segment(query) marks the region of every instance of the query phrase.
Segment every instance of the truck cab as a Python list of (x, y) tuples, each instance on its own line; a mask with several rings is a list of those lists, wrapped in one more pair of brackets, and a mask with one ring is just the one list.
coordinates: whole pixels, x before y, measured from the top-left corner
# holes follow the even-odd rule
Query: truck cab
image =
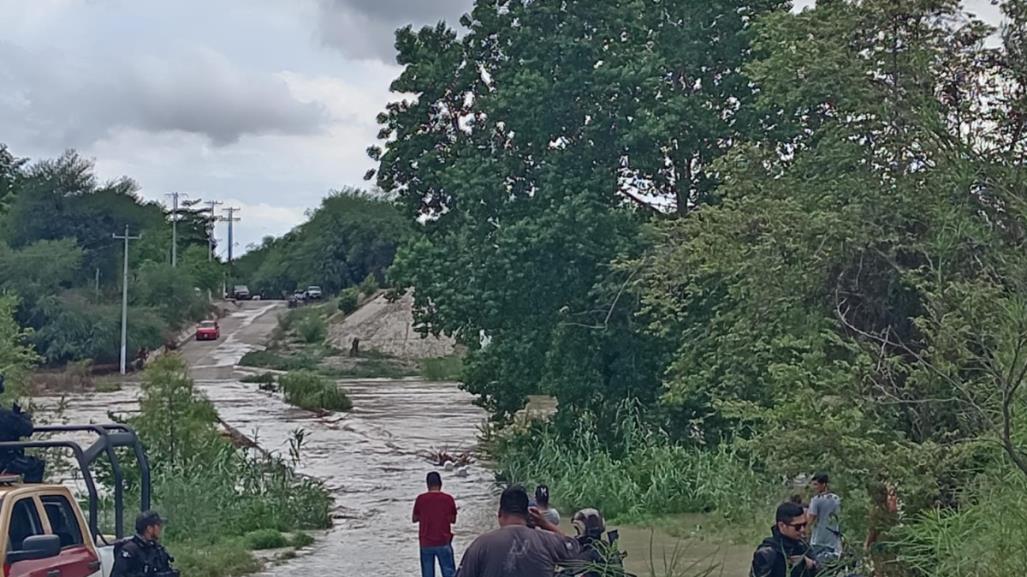
[(100, 576), (102, 567), (99, 552), (88, 529), (85, 517), (70, 491), (64, 486), (52, 485), (20, 484), (20, 478), (0, 476), (0, 529), (7, 537), (0, 541), (0, 554), (4, 558), (3, 577), (85, 577)]

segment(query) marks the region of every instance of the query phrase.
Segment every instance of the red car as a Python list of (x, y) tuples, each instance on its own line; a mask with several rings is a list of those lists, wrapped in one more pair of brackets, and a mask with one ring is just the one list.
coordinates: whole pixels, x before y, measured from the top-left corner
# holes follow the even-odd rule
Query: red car
[(218, 340), (220, 337), (220, 331), (218, 323), (212, 319), (200, 322), (196, 330), (196, 340)]

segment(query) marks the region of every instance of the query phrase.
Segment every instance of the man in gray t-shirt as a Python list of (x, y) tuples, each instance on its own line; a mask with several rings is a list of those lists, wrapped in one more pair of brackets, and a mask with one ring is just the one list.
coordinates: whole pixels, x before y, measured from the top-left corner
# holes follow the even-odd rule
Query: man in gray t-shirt
[(829, 476), (825, 473), (819, 473), (813, 477), (812, 486), (815, 494), (809, 505), (808, 519), (811, 529), (811, 544), (814, 556), (818, 562), (836, 560), (842, 556), (842, 545), (840, 523), (841, 498), (829, 490)]
[[(501, 497), (498, 517), (500, 528), (480, 536), (465, 550), (456, 577), (553, 577), (557, 566), (575, 562), (581, 554), (580, 545), (576, 539), (563, 536), (557, 527), (551, 523), (536, 509), (529, 509), (527, 492), (521, 487), (515, 485), (505, 490)], [(538, 528), (527, 527), (529, 515)]]

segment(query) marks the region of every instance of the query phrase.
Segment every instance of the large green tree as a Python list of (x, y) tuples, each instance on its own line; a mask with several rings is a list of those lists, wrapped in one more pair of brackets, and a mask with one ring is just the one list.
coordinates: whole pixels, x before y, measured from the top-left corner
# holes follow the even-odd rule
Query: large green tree
[(421, 236), (402, 250), (393, 272), (400, 283), (416, 288), (417, 317), (425, 330), (453, 334), (472, 349), (465, 383), (497, 417), (509, 417), (533, 391), (551, 391), (560, 396), (562, 405), (599, 406), (617, 396), (652, 398), (657, 388), (662, 347), (632, 327), (632, 297), (623, 290), (633, 275), (614, 271), (611, 262), (619, 256), (639, 253), (639, 225), (662, 210), (684, 214), (713, 197), (715, 178), (709, 165), (753, 125), (753, 86), (741, 70), (750, 57), (751, 24), (761, 15), (782, 8), (785, 3), (772, 0), (685, 2), (553, 0), (480, 0), (462, 21), (463, 35), (442, 24), (416, 31), (406, 28), (397, 34), (398, 61), (405, 69), (391, 88), (412, 97), (390, 105), (380, 118), (384, 148), (371, 148), (380, 188), (396, 193), (408, 219), (421, 222)]
[[(761, 22), (755, 46), (762, 56), (747, 68), (760, 87), (758, 104), (768, 122), (763, 136), (738, 145), (718, 163), (720, 205), (704, 207), (682, 221), (659, 227), (659, 257), (646, 260), (642, 295), (652, 330), (677, 340), (678, 351), (668, 373), (666, 401), (684, 427), (702, 431), (708, 438), (737, 437), (752, 440), (764, 461), (787, 475), (822, 466), (866, 478), (873, 470), (920, 483), (909, 495), (919, 505), (958, 497), (956, 478), (976, 469), (982, 453), (1004, 437), (1004, 411), (1023, 411), (1023, 287), (1025, 268), (1022, 138), (1012, 107), (1020, 86), (995, 79), (1016, 77), (1009, 68), (1017, 46), (990, 50), (985, 42), (991, 30), (961, 11), (957, 2), (928, 0), (923, 2), (827, 2), (801, 14), (776, 14)], [(1008, 442), (1010, 456), (1023, 458), (1019, 448)]]

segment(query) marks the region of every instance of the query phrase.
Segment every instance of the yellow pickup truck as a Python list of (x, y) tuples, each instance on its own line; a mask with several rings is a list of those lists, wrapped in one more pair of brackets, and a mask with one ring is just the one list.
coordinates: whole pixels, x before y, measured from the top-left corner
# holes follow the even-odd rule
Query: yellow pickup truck
[[(116, 448), (129, 447), (136, 458), (140, 480), (140, 510), (149, 509), (150, 493), (149, 465), (143, 448), (134, 431), (122, 424), (101, 425), (65, 425), (36, 427), (31, 440), (12, 442), (0, 442), (0, 449), (16, 450), (33, 449), (61, 449), (70, 451), (81, 473), (81, 480), (85, 486), (88, 514), (83, 512), (71, 491), (65, 485), (22, 483), (19, 476), (0, 475), (0, 531), (7, 539), (0, 539), (0, 556), (3, 560), (3, 577), (109, 577), (113, 563), (113, 542), (124, 537), (124, 479)], [(92, 465), (101, 458), (106, 458), (114, 485), (112, 492), (116, 533), (113, 538), (101, 535), (98, 524), (99, 496), (93, 478)], [(78, 440), (62, 438), (70, 435), (79, 438), (85, 435), (95, 436), (95, 440), (84, 449)]]

